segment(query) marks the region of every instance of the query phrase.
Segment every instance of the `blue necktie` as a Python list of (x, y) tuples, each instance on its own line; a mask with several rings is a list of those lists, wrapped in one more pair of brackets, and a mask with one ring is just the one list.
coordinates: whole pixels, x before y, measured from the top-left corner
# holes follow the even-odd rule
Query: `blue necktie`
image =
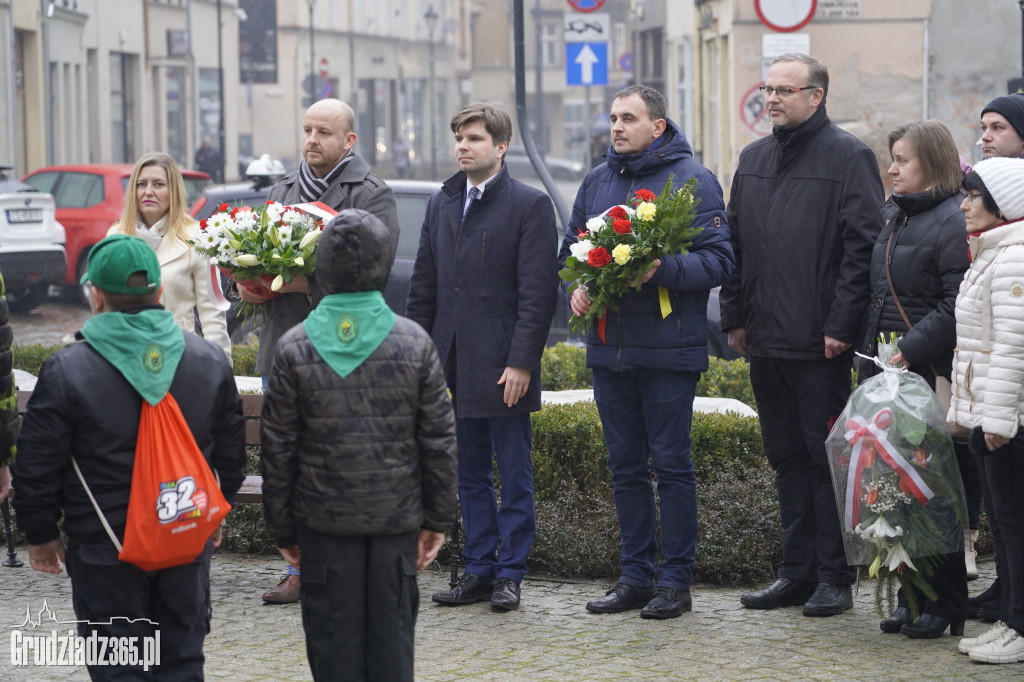
[(480, 193), (479, 189), (476, 187), (470, 187), (468, 194), (468, 199), (464, 207), (463, 216), (463, 221), (465, 217), (471, 204), (476, 200)]

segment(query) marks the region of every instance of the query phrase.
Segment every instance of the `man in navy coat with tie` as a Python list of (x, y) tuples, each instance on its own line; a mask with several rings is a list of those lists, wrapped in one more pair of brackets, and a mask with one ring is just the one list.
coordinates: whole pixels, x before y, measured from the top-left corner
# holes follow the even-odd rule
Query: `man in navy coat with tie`
[[(530, 413), (541, 408), (540, 361), (557, 301), (557, 231), (552, 203), (547, 195), (512, 178), (503, 162), (513, 130), (508, 112), (487, 104), (473, 104), (462, 109), (451, 120), (458, 170), (429, 201), (410, 285), (406, 316), (424, 326), (436, 344), (456, 408), (459, 489), (466, 539), (464, 546), (465, 573), (455, 588), (433, 595), (433, 601), (447, 605), (464, 605), (489, 599), (493, 609), (507, 611), (520, 606), (520, 585), (535, 532)], [(495, 456), (503, 490), (499, 509), (492, 475)]]

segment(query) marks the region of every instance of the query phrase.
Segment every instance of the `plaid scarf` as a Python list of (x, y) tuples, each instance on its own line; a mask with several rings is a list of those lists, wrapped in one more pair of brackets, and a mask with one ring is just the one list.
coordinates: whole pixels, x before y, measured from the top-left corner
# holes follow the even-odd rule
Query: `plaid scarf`
[(301, 200), (306, 203), (319, 201), (327, 191), (330, 186), (337, 180), (352, 157), (351, 153), (347, 153), (337, 165), (322, 179), (315, 176), (311, 168), (305, 160), (301, 160), (299, 172), (299, 183)]

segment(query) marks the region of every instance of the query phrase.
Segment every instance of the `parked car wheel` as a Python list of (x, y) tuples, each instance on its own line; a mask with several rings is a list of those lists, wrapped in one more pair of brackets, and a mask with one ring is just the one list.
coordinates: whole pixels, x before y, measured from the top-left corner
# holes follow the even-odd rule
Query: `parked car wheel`
[(31, 311), (45, 301), (48, 295), (49, 287), (49, 283), (42, 283), (25, 288), (15, 292), (7, 290), (7, 299), (9, 310), (15, 313), (26, 313)]

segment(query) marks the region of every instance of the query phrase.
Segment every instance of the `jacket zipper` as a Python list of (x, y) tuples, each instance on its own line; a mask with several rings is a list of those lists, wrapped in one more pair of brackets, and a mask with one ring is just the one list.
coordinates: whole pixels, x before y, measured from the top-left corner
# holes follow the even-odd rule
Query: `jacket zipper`
[(483, 230), (482, 235), (481, 244), (480, 263), (480, 267), (483, 268), (485, 267), (485, 252), (487, 232)]

